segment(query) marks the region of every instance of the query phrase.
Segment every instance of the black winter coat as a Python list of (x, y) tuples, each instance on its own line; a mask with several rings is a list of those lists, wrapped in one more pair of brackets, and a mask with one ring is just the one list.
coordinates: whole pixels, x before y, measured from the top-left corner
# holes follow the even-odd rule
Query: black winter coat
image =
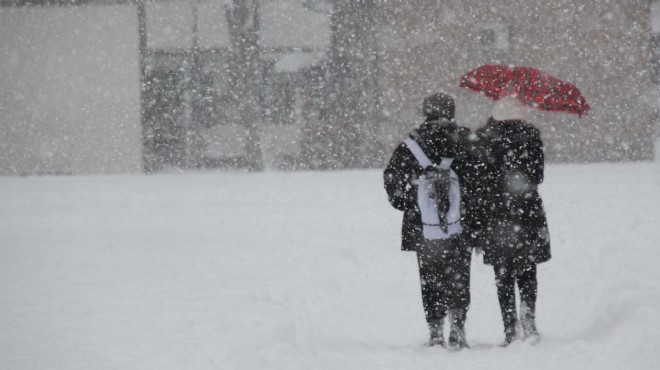
[[(464, 230), (462, 235), (471, 235), (471, 231), (476, 229), (472, 200), (475, 200), (473, 187), (476, 183), (479, 163), (468, 148), (468, 139), (470, 132), (468, 128), (460, 127), (454, 123), (446, 120), (425, 122), (410, 133), (410, 137), (416, 141), (432, 162), (438, 164), (444, 156), (454, 158), (451, 167), (458, 176), (461, 189), (462, 214), (461, 223)], [(395, 208), (404, 212), (402, 227), (402, 251), (415, 251), (420, 244), (424, 242), (421, 223), (421, 216), (417, 201), (417, 189), (409, 183), (423, 175), (424, 170), (405, 143), (401, 143), (395, 150), (384, 172), (384, 184), (390, 204)]]
[(484, 262), (491, 265), (497, 265), (512, 259), (520, 266), (545, 262), (551, 258), (550, 242), (546, 216), (537, 186), (543, 181), (544, 171), (544, 160), (543, 145), (538, 129), (525, 121), (496, 121), (491, 119), (488, 124), (477, 131), (479, 148), (483, 154), (482, 159), (487, 163), (487, 170), (482, 172), (481, 181), (485, 190), (481, 212), (477, 212), (481, 222), (487, 225), (486, 242), (484, 246)]

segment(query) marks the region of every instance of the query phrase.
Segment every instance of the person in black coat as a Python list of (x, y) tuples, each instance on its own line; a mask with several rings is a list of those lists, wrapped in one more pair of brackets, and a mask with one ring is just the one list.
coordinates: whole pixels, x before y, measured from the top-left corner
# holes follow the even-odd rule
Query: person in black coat
[(470, 302), (470, 275), (471, 249), (467, 240), (474, 226), (471, 211), (471, 187), (477, 178), (477, 167), (468, 147), (469, 129), (457, 126), (454, 120), (455, 105), (452, 97), (442, 92), (428, 97), (423, 102), (425, 121), (417, 128), (411, 131), (409, 135), (434, 164), (439, 164), (443, 158), (453, 158), (450, 168), (457, 175), (460, 186), (461, 209), (460, 222), (463, 231), (446, 239), (440, 240), (428, 240), (424, 238), (422, 220), (418, 200), (418, 180), (427, 175), (430, 169), (424, 168), (416, 158), (408, 144), (404, 141), (395, 150), (384, 172), (384, 185), (390, 202), (393, 207), (404, 212), (402, 227), (402, 249), (406, 251), (417, 251), (423, 305), (430, 332), (429, 345), (445, 345), (443, 330), (444, 319), (448, 314), (450, 323), (449, 346), (453, 349), (460, 349), (467, 346), (464, 327), (466, 315)]
[(538, 128), (527, 122), (523, 106), (514, 100), (504, 99), (496, 103), (488, 123), (477, 131), (478, 142), (488, 169), (483, 173), (481, 182), (486, 190), (480, 215), (487, 226), (487, 241), (483, 247), (485, 263), (494, 266), (498, 296), (505, 332), (505, 346), (516, 340), (518, 320), (515, 295), (515, 284), (517, 283), (521, 299), (520, 318), (524, 338), (535, 343), (540, 339), (535, 320), (537, 293), (537, 264), (550, 260), (551, 254), (548, 227), (542, 200), (538, 191), (538, 185), (542, 183), (544, 174), (544, 160), (543, 145)]

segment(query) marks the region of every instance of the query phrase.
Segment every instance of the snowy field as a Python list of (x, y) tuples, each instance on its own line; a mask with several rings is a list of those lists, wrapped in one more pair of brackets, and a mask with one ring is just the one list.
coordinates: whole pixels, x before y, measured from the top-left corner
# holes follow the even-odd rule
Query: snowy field
[[(414, 253), (399, 251), (401, 214), (388, 205), (379, 170), (314, 173), (237, 173), (215, 172), (140, 176), (70, 177), (0, 177), (0, 369), (15, 370), (192, 369), (509, 369), (599, 369), (658, 369), (660, 363), (660, 163), (549, 165), (541, 192), (547, 207), (554, 259), (539, 266), (538, 324), (543, 340), (537, 347), (517, 342), (510, 347), (454, 352), (422, 346), (427, 338)], [(502, 342), (503, 336), (492, 270), (473, 257), (472, 305), (468, 315), (467, 334), (471, 344)]]

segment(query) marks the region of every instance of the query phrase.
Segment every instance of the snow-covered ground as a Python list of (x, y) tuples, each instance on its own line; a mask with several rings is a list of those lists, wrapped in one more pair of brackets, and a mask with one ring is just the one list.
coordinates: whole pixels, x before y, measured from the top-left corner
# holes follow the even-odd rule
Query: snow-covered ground
[[(539, 267), (538, 325), (544, 339), (535, 347), (520, 342), (509, 347), (451, 353), (441, 348), (423, 347), (428, 334), (423, 317), (414, 253), (399, 251), (401, 213), (388, 206), (379, 171), (284, 173), (237, 173), (217, 172), (139, 176), (0, 178), (0, 369), (66, 369), (416, 369), (580, 369), (653, 369), (660, 365), (660, 163), (625, 164), (549, 165), (541, 191), (548, 213), (554, 258)], [(473, 257), (472, 304), (466, 326), (470, 343), (499, 343), (503, 338), (492, 270)]]

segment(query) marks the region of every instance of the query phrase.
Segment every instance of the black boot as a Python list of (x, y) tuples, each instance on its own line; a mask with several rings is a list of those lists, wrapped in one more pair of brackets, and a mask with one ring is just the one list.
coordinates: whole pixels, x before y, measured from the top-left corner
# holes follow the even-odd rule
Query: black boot
[(511, 327), (507, 327), (505, 330), (505, 339), (503, 345), (502, 343), (502, 347), (505, 347), (509, 345), (514, 341), (515, 341), (517, 335), (516, 332), (515, 326)]
[(517, 324), (516, 314), (515, 312), (511, 313), (509, 312), (503, 317), (504, 325), (505, 340), (501, 346), (505, 347), (509, 345), (516, 340), (517, 336), (517, 332), (516, 328), (518, 323)]
[(448, 340), (449, 348), (456, 351), (461, 350), (464, 348), (469, 348), (466, 339), (465, 329), (466, 313), (466, 309), (455, 309), (449, 311), (450, 332)]
[(540, 337), (536, 327), (535, 320), (535, 314), (534, 310), (529, 307), (525, 302), (522, 302), (521, 307), (521, 316), (520, 320), (523, 331), (523, 339), (527, 342), (532, 344), (536, 344), (540, 341)]
[(444, 319), (440, 320), (434, 320), (429, 323), (430, 337), (427, 344), (430, 347), (435, 346), (439, 346), (446, 347), (443, 330)]

